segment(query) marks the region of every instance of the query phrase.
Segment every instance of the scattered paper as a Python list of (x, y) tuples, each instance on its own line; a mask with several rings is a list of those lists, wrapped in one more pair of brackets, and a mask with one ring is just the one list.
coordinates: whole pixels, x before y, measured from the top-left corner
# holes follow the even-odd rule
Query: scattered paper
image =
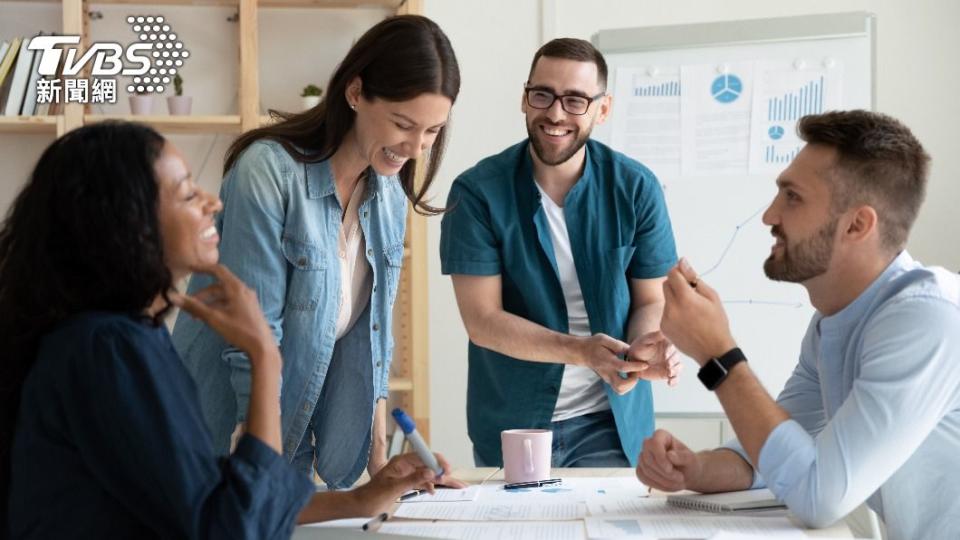
[(433, 494), (425, 492), (402, 501), (402, 504), (432, 502), (447, 502), (470, 501), (476, 500), (480, 492), (481, 485), (473, 485), (463, 489), (436, 489)]
[(518, 502), (513, 504), (501, 503), (485, 503), (477, 500), (476, 502), (452, 502), (409, 504), (401, 504), (393, 516), (398, 517), (416, 519), (428, 519), (462, 521), (479, 521), (518, 520), (530, 521), (545, 520), (572, 520), (581, 519), (586, 516), (586, 504), (573, 502), (543, 503)]
[(725, 516), (660, 516), (604, 517), (586, 517), (587, 538), (612, 538), (646, 536), (657, 538), (708, 538), (719, 532), (742, 534), (759, 534), (766, 538), (802, 539), (807, 537), (802, 531), (785, 517), (744, 517), (724, 515)]
[(561, 521), (559, 522), (533, 522), (499, 523), (495, 522), (475, 523), (428, 523), (386, 522), (379, 528), (378, 532), (414, 536), (463, 540), (582, 540), (586, 538), (583, 521)]

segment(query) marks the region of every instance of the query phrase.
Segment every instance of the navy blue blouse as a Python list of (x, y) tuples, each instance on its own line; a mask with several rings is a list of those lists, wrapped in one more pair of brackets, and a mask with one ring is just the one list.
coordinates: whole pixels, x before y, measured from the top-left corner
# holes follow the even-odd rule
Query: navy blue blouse
[(315, 489), (310, 481), (258, 438), (246, 434), (228, 459), (216, 455), (202, 415), (196, 387), (173, 347), (166, 328), (120, 313), (84, 313), (67, 321), (43, 338), (36, 363), (25, 382), (11, 462), (10, 523), (13, 538), (290, 538), (296, 517)]

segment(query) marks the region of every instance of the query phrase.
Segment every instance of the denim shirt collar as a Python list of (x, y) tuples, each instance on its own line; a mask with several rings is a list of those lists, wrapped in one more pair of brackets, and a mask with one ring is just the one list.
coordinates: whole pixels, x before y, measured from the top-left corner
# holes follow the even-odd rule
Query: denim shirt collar
[[(333, 195), (337, 192), (329, 158), (321, 162), (305, 163), (305, 178), (308, 198), (313, 199), (317, 199)], [(371, 167), (366, 168), (367, 180), (367, 188), (363, 202), (365, 203), (375, 196), (380, 187), (380, 177)]]

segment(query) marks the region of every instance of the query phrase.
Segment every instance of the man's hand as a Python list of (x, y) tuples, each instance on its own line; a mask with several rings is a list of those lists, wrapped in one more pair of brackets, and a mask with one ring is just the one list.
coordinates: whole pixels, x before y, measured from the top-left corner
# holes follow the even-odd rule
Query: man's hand
[(647, 380), (666, 380), (669, 386), (676, 386), (679, 376), (682, 371), (682, 365), (676, 348), (665, 336), (661, 331), (654, 331), (635, 339), (631, 344), (625, 360), (646, 364), (649, 368), (639, 373), (639, 378)]
[[(623, 361), (619, 356), (627, 353), (630, 348), (628, 344), (604, 334), (596, 334), (591, 336), (582, 338), (578, 341), (577, 357), (581, 365), (591, 368), (620, 395), (627, 393), (636, 385), (639, 379), (639, 373), (648, 369), (649, 365), (645, 362), (639, 363)], [(621, 373), (625, 373), (625, 378), (621, 377)]]
[(664, 284), (665, 305), (661, 322), (661, 329), (668, 339), (684, 353), (702, 365), (713, 357), (720, 356), (736, 346), (729, 329), (729, 324), (719, 296), (711, 287), (697, 277), (696, 273), (684, 258), (670, 271)]
[(642, 450), (636, 470), (637, 477), (645, 484), (658, 490), (670, 492), (688, 489), (697, 482), (703, 470), (703, 465), (699, 456), (671, 434), (664, 430), (657, 430), (652, 436), (644, 441)]

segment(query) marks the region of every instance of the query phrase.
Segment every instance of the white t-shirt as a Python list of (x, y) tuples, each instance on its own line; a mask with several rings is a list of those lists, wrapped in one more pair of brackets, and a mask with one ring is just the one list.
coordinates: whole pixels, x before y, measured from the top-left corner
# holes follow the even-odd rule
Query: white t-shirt
[(365, 241), (359, 221), (359, 207), (366, 192), (367, 180), (364, 176), (358, 182), (346, 205), (339, 235), (338, 252), (341, 280), (340, 307), (336, 324), (335, 334), (337, 341), (352, 328), (370, 300), (373, 279), (371, 267), (365, 256)]
[[(579, 336), (591, 336), (588, 317), (573, 258), (563, 207), (557, 205), (537, 183), (537, 187), (541, 194), (541, 203), (548, 221), (555, 256), (568, 316), (569, 334)], [(566, 364), (561, 385), (552, 418), (554, 422), (568, 419), (599, 411), (611, 409), (603, 387), (602, 379), (590, 368)]]

